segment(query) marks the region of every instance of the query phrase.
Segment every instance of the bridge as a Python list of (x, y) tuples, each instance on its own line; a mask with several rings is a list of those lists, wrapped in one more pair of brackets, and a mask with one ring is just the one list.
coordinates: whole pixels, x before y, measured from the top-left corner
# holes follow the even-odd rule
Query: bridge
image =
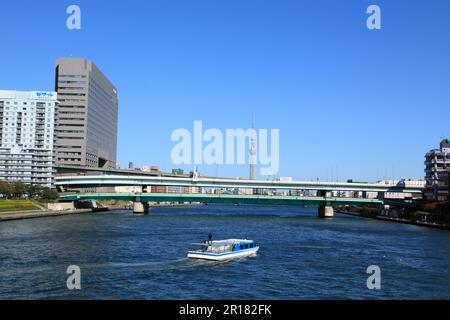
[(308, 181), (290, 181), (256, 180), (234, 179), (222, 178), (200, 177), (191, 177), (132, 175), (103, 174), (101, 175), (67, 175), (55, 177), (55, 184), (58, 188), (63, 189), (68, 187), (81, 188), (113, 186), (169, 186), (192, 187), (229, 188), (268, 189), (312, 190), (325, 191), (345, 191), (368, 192), (395, 192), (422, 193), (422, 189), (414, 187), (401, 186), (394, 184), (362, 183), (352, 182), (330, 182)]
[[(389, 192), (419, 194), (423, 192), (421, 188), (392, 184), (349, 182), (291, 181), (257, 180), (186, 176), (169, 175), (141, 174), (111, 171), (105, 171), (100, 174), (96, 172), (77, 174), (60, 175), (55, 177), (55, 184), (59, 191), (63, 192), (70, 188), (85, 188), (127, 186), (142, 186), (144, 192), (137, 194), (106, 193), (62, 196), (61, 201), (112, 199), (134, 201), (134, 213), (144, 213), (148, 211), (148, 202), (184, 202), (254, 204), (284, 204), (319, 205), (319, 216), (328, 217), (333, 216), (333, 207), (340, 205), (382, 205), (386, 202), (381, 199), (377, 199), (342, 197), (332, 197), (332, 191), (347, 192), (371, 192), (382, 193)], [(144, 193), (150, 186), (166, 186), (212, 188), (237, 188), (258, 190), (313, 190), (318, 191), (318, 197), (302, 197), (258, 195), (190, 194), (158, 193)]]
[(316, 197), (294, 196), (278, 196), (256, 195), (235, 195), (213, 194), (182, 194), (160, 193), (91, 193), (89, 194), (79, 194), (61, 195), (60, 201), (104, 200), (120, 200), (131, 201), (135, 204), (133, 209), (134, 213), (148, 213), (149, 207), (148, 202), (165, 202), (188, 203), (220, 203), (243, 204), (297, 205), (310, 205), (319, 206), (319, 217), (333, 217), (333, 206), (352, 205), (358, 204), (361, 205), (383, 205), (385, 201), (377, 199), (354, 198), (332, 197)]

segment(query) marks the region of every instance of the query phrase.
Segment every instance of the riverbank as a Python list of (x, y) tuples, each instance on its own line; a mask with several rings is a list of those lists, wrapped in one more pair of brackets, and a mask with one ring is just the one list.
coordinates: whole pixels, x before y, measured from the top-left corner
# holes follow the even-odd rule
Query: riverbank
[[(67, 216), (68, 215), (88, 213), (99, 212), (103, 212), (117, 210), (130, 210), (129, 206), (121, 204), (117, 204), (101, 207), (93, 208), (89, 208), (66, 210), (43, 210), (42, 208), (39, 210), (29, 210), (21, 211), (19, 206), (19, 210), (13, 211), (4, 212), (0, 212), (0, 222), (17, 220), (30, 219), (49, 217)], [(194, 204), (166, 203), (156, 204), (156, 203), (151, 205), (151, 207), (169, 207), (192, 206), (197, 206), (202, 204)]]
[(13, 199), (3, 200), (4, 199), (0, 200), (0, 214), (4, 212), (26, 211), (39, 211), (43, 209), (45, 209), (45, 204), (38, 202), (40, 201), (32, 200), (19, 200)]
[(43, 210), (35, 211), (37, 210), (20, 212), (21, 211), (8, 212), (4, 212), (0, 213), (0, 222), (16, 220), (30, 219), (48, 217), (66, 216), (67, 215), (87, 213), (95, 212), (100, 211), (107, 211), (109, 208), (102, 209), (104, 208), (95, 208), (91, 209), (77, 209), (73, 210), (55, 211), (41, 211)]
[(355, 216), (372, 219), (380, 220), (388, 222), (392, 222), (406, 224), (419, 226), (438, 229), (445, 230), (450, 230), (450, 225), (448, 224), (432, 222), (428, 222), (424, 221), (407, 219), (403, 218), (392, 217), (380, 215), (371, 214), (367, 214), (359, 212), (348, 211), (341, 209), (335, 211), (338, 213), (345, 214)]

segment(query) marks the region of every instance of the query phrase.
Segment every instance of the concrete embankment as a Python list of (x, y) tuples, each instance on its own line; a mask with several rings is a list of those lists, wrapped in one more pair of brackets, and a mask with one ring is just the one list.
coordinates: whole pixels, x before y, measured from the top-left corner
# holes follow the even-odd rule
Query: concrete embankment
[(15, 212), (6, 212), (0, 213), (0, 222), (7, 221), (38, 218), (47, 217), (51, 217), (64, 216), (74, 214), (78, 214), (95, 212), (100, 211), (107, 211), (109, 208), (92, 208), (90, 209), (77, 209), (73, 210), (55, 211), (37, 211)]
[[(0, 213), (0, 222), (7, 221), (38, 218), (49, 217), (67, 216), (65, 215), (79, 214), (97, 212), (102, 212), (116, 210), (131, 210), (130, 206), (124, 206), (123, 204), (117, 205), (109, 205), (106, 207), (89, 208), (81, 209), (74, 209), (72, 204), (68, 205), (62, 204), (48, 204), (47, 207), (54, 210), (34, 210), (19, 212), (21, 211), (5, 212)], [(160, 204), (151, 204), (150, 207), (167, 207), (186, 206), (190, 206), (199, 205), (201, 204), (194, 204), (162, 203)]]
[(402, 218), (392, 217), (387, 216), (379, 215), (366, 214), (358, 212), (351, 212), (343, 210), (337, 210), (339, 213), (372, 219), (380, 220), (388, 222), (394, 222), (399, 223), (419, 226), (432, 228), (444, 230), (450, 230), (450, 224), (441, 224), (433, 222), (427, 222), (418, 220), (414, 220)]

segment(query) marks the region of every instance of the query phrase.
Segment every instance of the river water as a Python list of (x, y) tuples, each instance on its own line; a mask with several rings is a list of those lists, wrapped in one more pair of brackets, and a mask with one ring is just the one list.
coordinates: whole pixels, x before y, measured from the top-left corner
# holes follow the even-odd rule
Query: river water
[[(0, 299), (433, 299), (450, 298), (450, 232), (336, 214), (334, 219), (326, 220), (317, 218), (317, 209), (291, 206), (253, 206), (211, 205), (186, 207), (152, 208), (151, 216), (134, 216), (128, 211), (119, 211), (6, 222), (0, 223)], [(261, 247), (257, 256), (228, 262), (211, 262), (185, 259), (188, 243), (205, 241), (210, 231), (215, 239), (244, 238), (257, 240)], [(66, 284), (68, 265), (78, 265), (81, 270), (81, 290), (68, 290)], [(381, 269), (381, 290), (367, 289), (367, 267), (375, 264)]]

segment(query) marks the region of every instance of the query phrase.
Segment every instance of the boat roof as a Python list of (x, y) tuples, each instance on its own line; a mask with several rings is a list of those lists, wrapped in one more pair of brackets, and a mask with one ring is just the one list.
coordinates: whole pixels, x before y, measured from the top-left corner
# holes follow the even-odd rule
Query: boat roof
[(230, 245), (240, 243), (250, 243), (254, 242), (253, 240), (243, 239), (228, 239), (226, 240), (214, 240), (213, 239), (212, 244), (206, 242), (204, 243), (193, 243), (190, 245), (199, 245), (203, 246), (207, 245), (212, 246), (219, 246)]

